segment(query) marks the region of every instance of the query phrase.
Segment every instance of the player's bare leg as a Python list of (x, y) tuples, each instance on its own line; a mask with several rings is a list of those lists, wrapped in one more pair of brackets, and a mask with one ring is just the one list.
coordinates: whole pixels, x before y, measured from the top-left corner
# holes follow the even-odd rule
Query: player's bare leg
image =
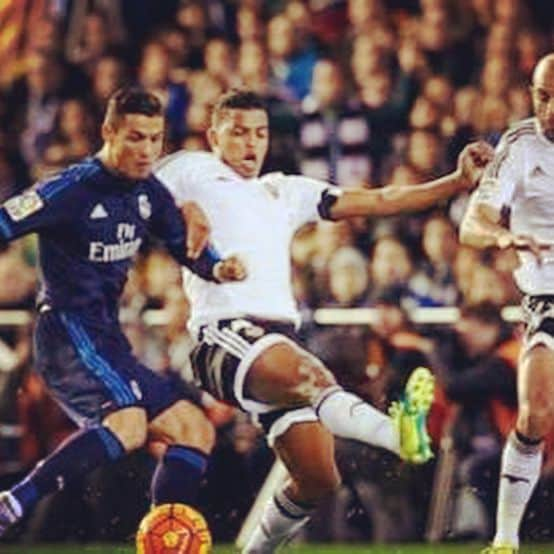
[(0, 493), (0, 535), (27, 513), (39, 499), (50, 493), (63, 488), (68, 481), (85, 474), (107, 461), (118, 459), (125, 454), (144, 446), (147, 434), (147, 421), (144, 409), (136, 407), (127, 407), (112, 413), (104, 419), (102, 424), (76, 432), (43, 461), (21, 482), (8, 491)]
[(519, 545), (519, 528), (524, 512), (539, 478), (542, 462), (542, 439), (551, 429), (554, 413), (554, 351), (541, 344), (525, 353), (518, 369), (518, 390), (519, 412), (515, 431), (510, 435), (503, 453), (500, 480), (497, 517), (497, 529), (492, 548), (488, 552), (502, 552), (501, 548), (511, 548), (508, 552), (516, 552)]
[[(316, 357), (289, 341), (282, 341), (268, 348), (256, 358), (247, 375), (245, 386), (247, 392), (252, 398), (282, 407), (313, 406), (321, 422), (333, 435), (362, 442), (387, 449), (408, 460), (417, 463), (426, 461), (431, 455), (423, 422), (417, 421), (413, 426), (414, 433), (401, 432), (406, 428), (406, 418), (398, 426), (398, 413), (392, 418), (375, 409), (357, 396), (342, 389), (336, 382), (333, 376)], [(425, 417), (432, 399), (432, 377), (429, 382), (427, 370), (421, 370), (419, 376), (425, 371), (423, 387), (425, 387), (424, 412)], [(420, 410), (416, 404), (398, 405), (402, 415), (415, 421), (418, 416), (403, 411)]]
[(277, 492), (265, 507), (261, 520), (243, 551), (244, 554), (270, 554), (281, 544), (294, 536), (308, 520), (312, 510), (322, 498), (332, 493), (340, 485), (340, 477), (334, 459), (334, 438), (319, 422), (306, 422), (292, 425), (285, 433), (277, 438), (275, 442), (276, 453), (288, 469), (290, 479), (283, 489)]
[(159, 461), (152, 479), (151, 490), (153, 505), (178, 502), (187, 504), (194, 503), (203, 476), (207, 466), (208, 457), (213, 447), (215, 440), (215, 430), (201, 409), (188, 400), (180, 400), (155, 418), (149, 425), (149, 436), (151, 440), (164, 443), (166, 447), (164, 452)]

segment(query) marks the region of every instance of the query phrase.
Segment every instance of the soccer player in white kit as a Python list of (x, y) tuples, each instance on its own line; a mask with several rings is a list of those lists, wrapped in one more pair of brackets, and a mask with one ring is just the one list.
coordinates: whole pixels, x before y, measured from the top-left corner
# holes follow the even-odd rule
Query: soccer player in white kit
[(493, 151), (483, 143), (468, 146), (460, 157), (458, 170), (427, 184), (391, 188), (342, 190), (325, 182), (277, 173), (258, 176), (267, 152), (269, 138), (268, 115), (262, 100), (250, 91), (232, 91), (221, 98), (214, 110), (208, 136), (213, 153), (177, 153), (163, 160), (155, 173), (173, 193), (178, 203), (195, 200), (205, 211), (212, 226), (212, 242), (221, 254), (236, 253), (245, 264), (248, 275), (243, 283), (209, 286), (185, 270), (184, 285), (192, 306), (190, 328), (200, 341), (193, 354), (193, 365), (204, 387), (220, 400), (227, 401), (258, 417), (274, 449), (287, 468), (290, 478), (283, 490), (278, 491), (265, 508), (260, 524), (243, 551), (250, 554), (271, 552), (308, 520), (311, 510), (319, 500), (337, 487), (340, 480), (334, 459), (333, 434), (385, 448), (414, 463), (426, 462), (432, 455), (425, 424), (433, 394), (433, 379), (428, 370), (417, 369), (407, 383), (406, 397), (395, 404), (391, 418), (339, 387), (333, 376), (318, 359), (298, 345), (293, 336), (300, 321), (291, 286), (290, 244), (296, 230), (307, 223), (323, 219), (335, 220), (356, 216), (377, 216), (422, 209), (475, 185)]
[(491, 547), (485, 549), (484, 554), (516, 554), (519, 547), (519, 528), (525, 509), (539, 478), (542, 460), (542, 439), (551, 430), (554, 422), (554, 140), (554, 54), (551, 53), (540, 60), (535, 69), (531, 88), (535, 117), (520, 122), (505, 133), (499, 144), (493, 161), (487, 169), (479, 187), (474, 193), (461, 227), (461, 242), (480, 248), (493, 247), (503, 248), (516, 247), (521, 262), (514, 274), (517, 285), (525, 295), (522, 304), (526, 326), (525, 342), (518, 369), (518, 416), (515, 428), (508, 439), (502, 456), (497, 516), (497, 530)]

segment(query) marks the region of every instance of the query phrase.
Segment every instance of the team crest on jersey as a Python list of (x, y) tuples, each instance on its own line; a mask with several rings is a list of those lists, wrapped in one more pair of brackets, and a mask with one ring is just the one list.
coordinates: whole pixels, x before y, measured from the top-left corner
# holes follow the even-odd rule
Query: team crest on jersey
[(140, 194), (138, 197), (138, 206), (140, 215), (144, 219), (149, 219), (152, 213), (152, 209), (151, 204), (147, 195), (145, 194)]
[(40, 210), (45, 205), (39, 194), (35, 191), (27, 191), (27, 192), (12, 198), (5, 202), (4, 206), (8, 214), (13, 221), (19, 221)]

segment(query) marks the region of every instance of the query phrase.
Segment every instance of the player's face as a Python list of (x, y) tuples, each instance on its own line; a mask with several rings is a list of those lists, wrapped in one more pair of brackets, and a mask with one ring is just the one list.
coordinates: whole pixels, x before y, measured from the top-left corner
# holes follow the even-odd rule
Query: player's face
[(550, 64), (535, 76), (532, 88), (531, 89), (535, 114), (545, 135), (550, 141), (554, 142), (554, 65)]
[(269, 139), (268, 116), (264, 109), (229, 109), (225, 113), (217, 127), (210, 129), (208, 136), (213, 151), (217, 155), (237, 173), (244, 178), (253, 178), (259, 174), (268, 150)]
[(150, 175), (153, 165), (161, 155), (163, 147), (164, 121), (162, 116), (149, 116), (141, 114), (126, 114), (115, 128), (109, 127), (104, 130), (104, 136), (108, 149), (110, 162), (113, 168), (126, 177), (132, 179), (144, 179)]

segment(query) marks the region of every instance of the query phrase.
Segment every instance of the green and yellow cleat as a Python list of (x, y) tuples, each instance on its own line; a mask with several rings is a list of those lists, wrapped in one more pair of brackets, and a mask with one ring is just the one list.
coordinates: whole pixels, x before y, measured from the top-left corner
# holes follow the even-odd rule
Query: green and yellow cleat
[(512, 546), (492, 546), (492, 545), (481, 551), (481, 554), (518, 554), (518, 549)]
[(434, 397), (434, 377), (428, 368), (418, 367), (411, 374), (407, 382), (403, 396), (400, 400), (393, 402), (389, 409), (389, 413), (399, 434), (400, 442), (400, 458), (414, 464), (423, 464), (432, 458), (431, 441), (427, 431), (427, 419)]

